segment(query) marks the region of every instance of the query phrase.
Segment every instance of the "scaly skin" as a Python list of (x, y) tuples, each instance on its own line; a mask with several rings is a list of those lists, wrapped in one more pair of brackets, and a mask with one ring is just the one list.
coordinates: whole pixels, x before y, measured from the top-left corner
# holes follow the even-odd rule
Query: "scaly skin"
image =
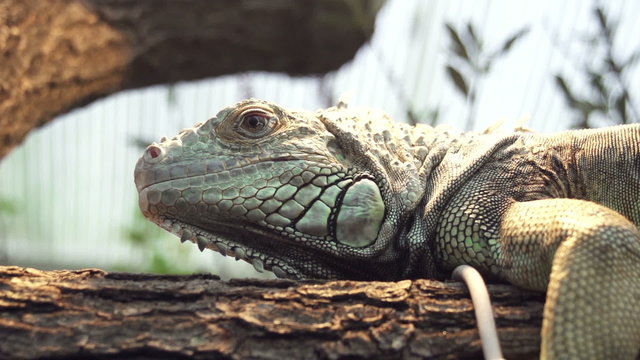
[(547, 291), (542, 338), (542, 358), (634, 358), (640, 348), (640, 197), (640, 126), (623, 126), (601, 130), (571, 131), (549, 136), (520, 132), (504, 135), (471, 133), (455, 134), (440, 127), (395, 125), (382, 113), (335, 108), (311, 112), (292, 112), (265, 101), (248, 100), (222, 110), (216, 117), (180, 133), (177, 137), (150, 145), (136, 167), (135, 177), (143, 214), (164, 228), (191, 242), (250, 262), (260, 271), (267, 268), (280, 277), (373, 280), (394, 280), (419, 277), (440, 278), (458, 264), (470, 264), (488, 276), (503, 279), (524, 288)]

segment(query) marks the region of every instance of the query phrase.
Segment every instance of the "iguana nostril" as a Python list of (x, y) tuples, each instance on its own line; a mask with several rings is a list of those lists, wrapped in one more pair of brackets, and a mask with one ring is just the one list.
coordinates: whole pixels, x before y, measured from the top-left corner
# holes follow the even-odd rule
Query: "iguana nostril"
[(159, 160), (164, 154), (164, 150), (162, 147), (155, 145), (151, 145), (147, 147), (147, 148), (144, 155), (145, 155), (145, 160), (149, 162), (154, 162)]

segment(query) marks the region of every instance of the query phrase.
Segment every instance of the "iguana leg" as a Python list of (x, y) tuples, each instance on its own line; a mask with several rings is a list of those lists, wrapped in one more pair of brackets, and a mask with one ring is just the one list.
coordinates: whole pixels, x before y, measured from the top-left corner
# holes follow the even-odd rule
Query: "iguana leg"
[(634, 359), (640, 348), (640, 233), (635, 225), (615, 211), (588, 201), (564, 199), (549, 199), (512, 204), (505, 213), (501, 224), (499, 245), (494, 258), (504, 277), (513, 283), (528, 288), (543, 289), (548, 277), (547, 298), (544, 311), (541, 358)]

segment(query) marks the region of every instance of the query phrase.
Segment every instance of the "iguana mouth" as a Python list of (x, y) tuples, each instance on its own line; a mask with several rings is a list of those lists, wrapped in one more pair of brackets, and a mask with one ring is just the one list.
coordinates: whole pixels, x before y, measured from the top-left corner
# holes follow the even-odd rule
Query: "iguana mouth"
[(265, 270), (273, 272), (278, 278), (299, 279), (304, 277), (301, 272), (284, 261), (272, 255), (260, 251), (255, 247), (245, 245), (231, 239), (222, 232), (215, 234), (200, 227), (182, 222), (174, 219), (165, 218), (158, 221), (159, 226), (179, 237), (181, 242), (190, 241), (197, 245), (200, 251), (207, 249), (215, 251), (225, 256), (233, 257), (237, 260), (242, 260), (253, 265), (256, 271), (261, 272)]

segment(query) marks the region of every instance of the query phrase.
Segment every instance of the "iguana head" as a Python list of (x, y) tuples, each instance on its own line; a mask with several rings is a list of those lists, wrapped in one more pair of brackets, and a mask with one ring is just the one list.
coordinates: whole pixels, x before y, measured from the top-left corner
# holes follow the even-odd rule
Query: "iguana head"
[(397, 278), (406, 266), (408, 248), (398, 233), (422, 194), (421, 185), (416, 178), (416, 162), (402, 144), (406, 132), (392, 126), (386, 115), (335, 108), (315, 112), (289, 111), (265, 101), (246, 100), (221, 111), (212, 119), (180, 132), (178, 136), (148, 146), (136, 167), (135, 176), (141, 210), (147, 218), (186, 241), (250, 262), (259, 270), (272, 270), (278, 277), (301, 278), (349, 278), (354, 279)]

